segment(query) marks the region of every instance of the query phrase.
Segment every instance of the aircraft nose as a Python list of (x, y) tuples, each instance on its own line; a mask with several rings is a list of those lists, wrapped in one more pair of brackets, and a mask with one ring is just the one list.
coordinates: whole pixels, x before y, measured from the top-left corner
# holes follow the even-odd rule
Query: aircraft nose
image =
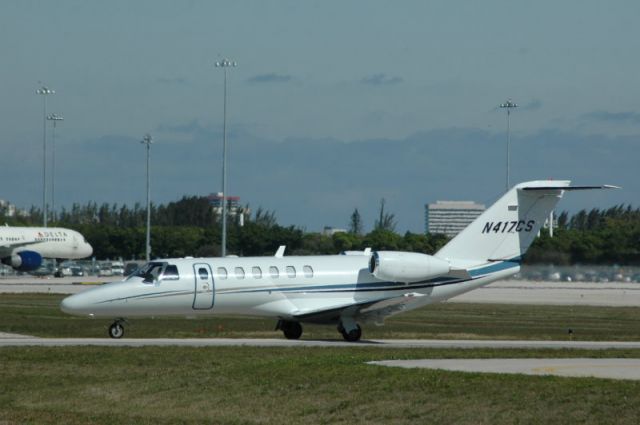
[(89, 243), (85, 243), (83, 249), (84, 256), (87, 257), (91, 256), (93, 252), (93, 248), (92, 247)]
[(61, 303), (60, 307), (62, 311), (68, 314), (80, 314), (84, 313), (87, 307), (87, 303), (85, 302), (86, 296), (83, 296), (83, 294), (77, 294), (64, 298)]

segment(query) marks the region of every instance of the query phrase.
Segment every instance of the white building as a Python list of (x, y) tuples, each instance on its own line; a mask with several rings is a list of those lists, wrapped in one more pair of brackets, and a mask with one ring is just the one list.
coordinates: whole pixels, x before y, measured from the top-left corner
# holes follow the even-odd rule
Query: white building
[(485, 206), (481, 204), (477, 204), (472, 201), (437, 201), (434, 203), (425, 205), (425, 221), (427, 233), (438, 234), (445, 234), (451, 238), (461, 231), (485, 210)]
[[(250, 209), (240, 206), (240, 197), (236, 196), (226, 196), (226, 204), (228, 217), (237, 221), (240, 226), (243, 226), (245, 221), (249, 218), (251, 212)], [(209, 195), (208, 199), (213, 211), (217, 216), (221, 216), (222, 211), (223, 195), (220, 191), (219, 193)]]
[(331, 226), (324, 226), (322, 233), (322, 235), (327, 236), (332, 236), (337, 233), (347, 233), (347, 230), (342, 228), (335, 228)]
[(12, 217), (19, 216), (24, 217), (28, 215), (28, 211), (18, 209), (15, 205), (5, 200), (0, 199), (0, 215), (4, 215), (6, 217)]

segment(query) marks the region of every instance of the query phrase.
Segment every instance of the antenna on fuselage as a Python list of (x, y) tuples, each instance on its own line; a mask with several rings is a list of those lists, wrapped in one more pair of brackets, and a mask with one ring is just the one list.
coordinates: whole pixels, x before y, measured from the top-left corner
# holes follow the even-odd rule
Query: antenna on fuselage
[(281, 258), (284, 256), (285, 248), (286, 250), (286, 245), (280, 245), (274, 256), (276, 258)]

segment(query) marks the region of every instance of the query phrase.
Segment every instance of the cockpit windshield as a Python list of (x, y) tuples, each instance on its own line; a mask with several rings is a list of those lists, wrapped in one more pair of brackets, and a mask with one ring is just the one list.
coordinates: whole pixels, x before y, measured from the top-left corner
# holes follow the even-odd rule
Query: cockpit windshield
[(155, 283), (160, 281), (175, 280), (179, 280), (180, 276), (179, 275), (177, 266), (166, 262), (152, 261), (142, 266), (127, 277), (126, 281), (135, 278), (142, 278), (144, 283)]
[(168, 263), (162, 263), (153, 261), (148, 263), (141, 267), (133, 273), (130, 277), (140, 277), (144, 279), (143, 282), (146, 283), (151, 283), (156, 282), (162, 272), (162, 268)]
[(157, 281), (162, 273), (163, 269), (168, 264), (164, 262), (149, 262), (138, 269), (127, 278), (127, 280), (135, 277), (139, 277), (143, 278), (143, 283), (153, 283)]

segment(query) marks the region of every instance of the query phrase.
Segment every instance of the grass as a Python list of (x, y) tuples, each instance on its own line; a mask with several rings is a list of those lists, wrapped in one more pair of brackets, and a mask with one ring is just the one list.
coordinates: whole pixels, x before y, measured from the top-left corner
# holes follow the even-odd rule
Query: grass
[[(187, 424), (378, 423), (535, 424), (558, 423), (603, 424), (638, 424), (640, 420), (640, 381), (469, 373), (384, 367), (365, 364), (371, 360), (429, 358), (640, 357), (640, 350), (585, 351), (581, 350), (397, 349), (353, 346), (348, 348), (164, 347), (0, 347), (0, 425), (32, 423), (37, 424)], [(457, 338), (566, 339), (569, 326), (576, 340), (637, 340), (640, 333), (640, 308), (480, 305), (451, 303), (429, 307), (391, 318), (385, 327), (366, 326), (365, 338)], [(0, 294), (0, 331), (54, 337), (105, 337), (109, 321), (69, 317), (58, 310), (60, 295), (14, 295)], [(127, 330), (127, 337), (283, 337), (273, 330), (273, 320), (222, 317), (196, 320), (173, 319), (135, 320)], [(329, 326), (305, 326), (305, 338), (337, 338), (337, 332)]]
[[(368, 323), (363, 326), (363, 339), (396, 338), (483, 339), (590, 340), (638, 340), (640, 336), (640, 308), (626, 307), (550, 306), (487, 304), (445, 303), (428, 307), (391, 317), (382, 328)], [(46, 337), (105, 337), (110, 321), (69, 316), (59, 311), (59, 304), (63, 296), (43, 294), (0, 294), (0, 332), (11, 332)], [(126, 329), (126, 337), (260, 337), (267, 338), (282, 337), (281, 332), (275, 332), (275, 319), (239, 317), (215, 317), (189, 320), (178, 318), (134, 319)], [(317, 326), (305, 324), (303, 338), (312, 339), (333, 339), (341, 338), (333, 326)]]
[[(97, 423), (184, 424), (207, 423), (243, 424), (322, 423), (441, 423), (474, 424), (551, 423), (638, 424), (640, 402), (640, 382), (579, 378), (538, 377), (511, 375), (463, 373), (429, 370), (414, 370), (368, 365), (367, 361), (394, 358), (417, 358), (585, 356), (607, 356), (613, 353), (580, 351), (466, 350), (378, 350), (374, 348), (282, 348), (222, 347), (211, 348), (157, 347), (133, 348), (80, 347), (76, 348), (0, 348), (0, 423), (76, 424)], [(638, 356), (638, 352), (615, 351), (615, 356)]]

